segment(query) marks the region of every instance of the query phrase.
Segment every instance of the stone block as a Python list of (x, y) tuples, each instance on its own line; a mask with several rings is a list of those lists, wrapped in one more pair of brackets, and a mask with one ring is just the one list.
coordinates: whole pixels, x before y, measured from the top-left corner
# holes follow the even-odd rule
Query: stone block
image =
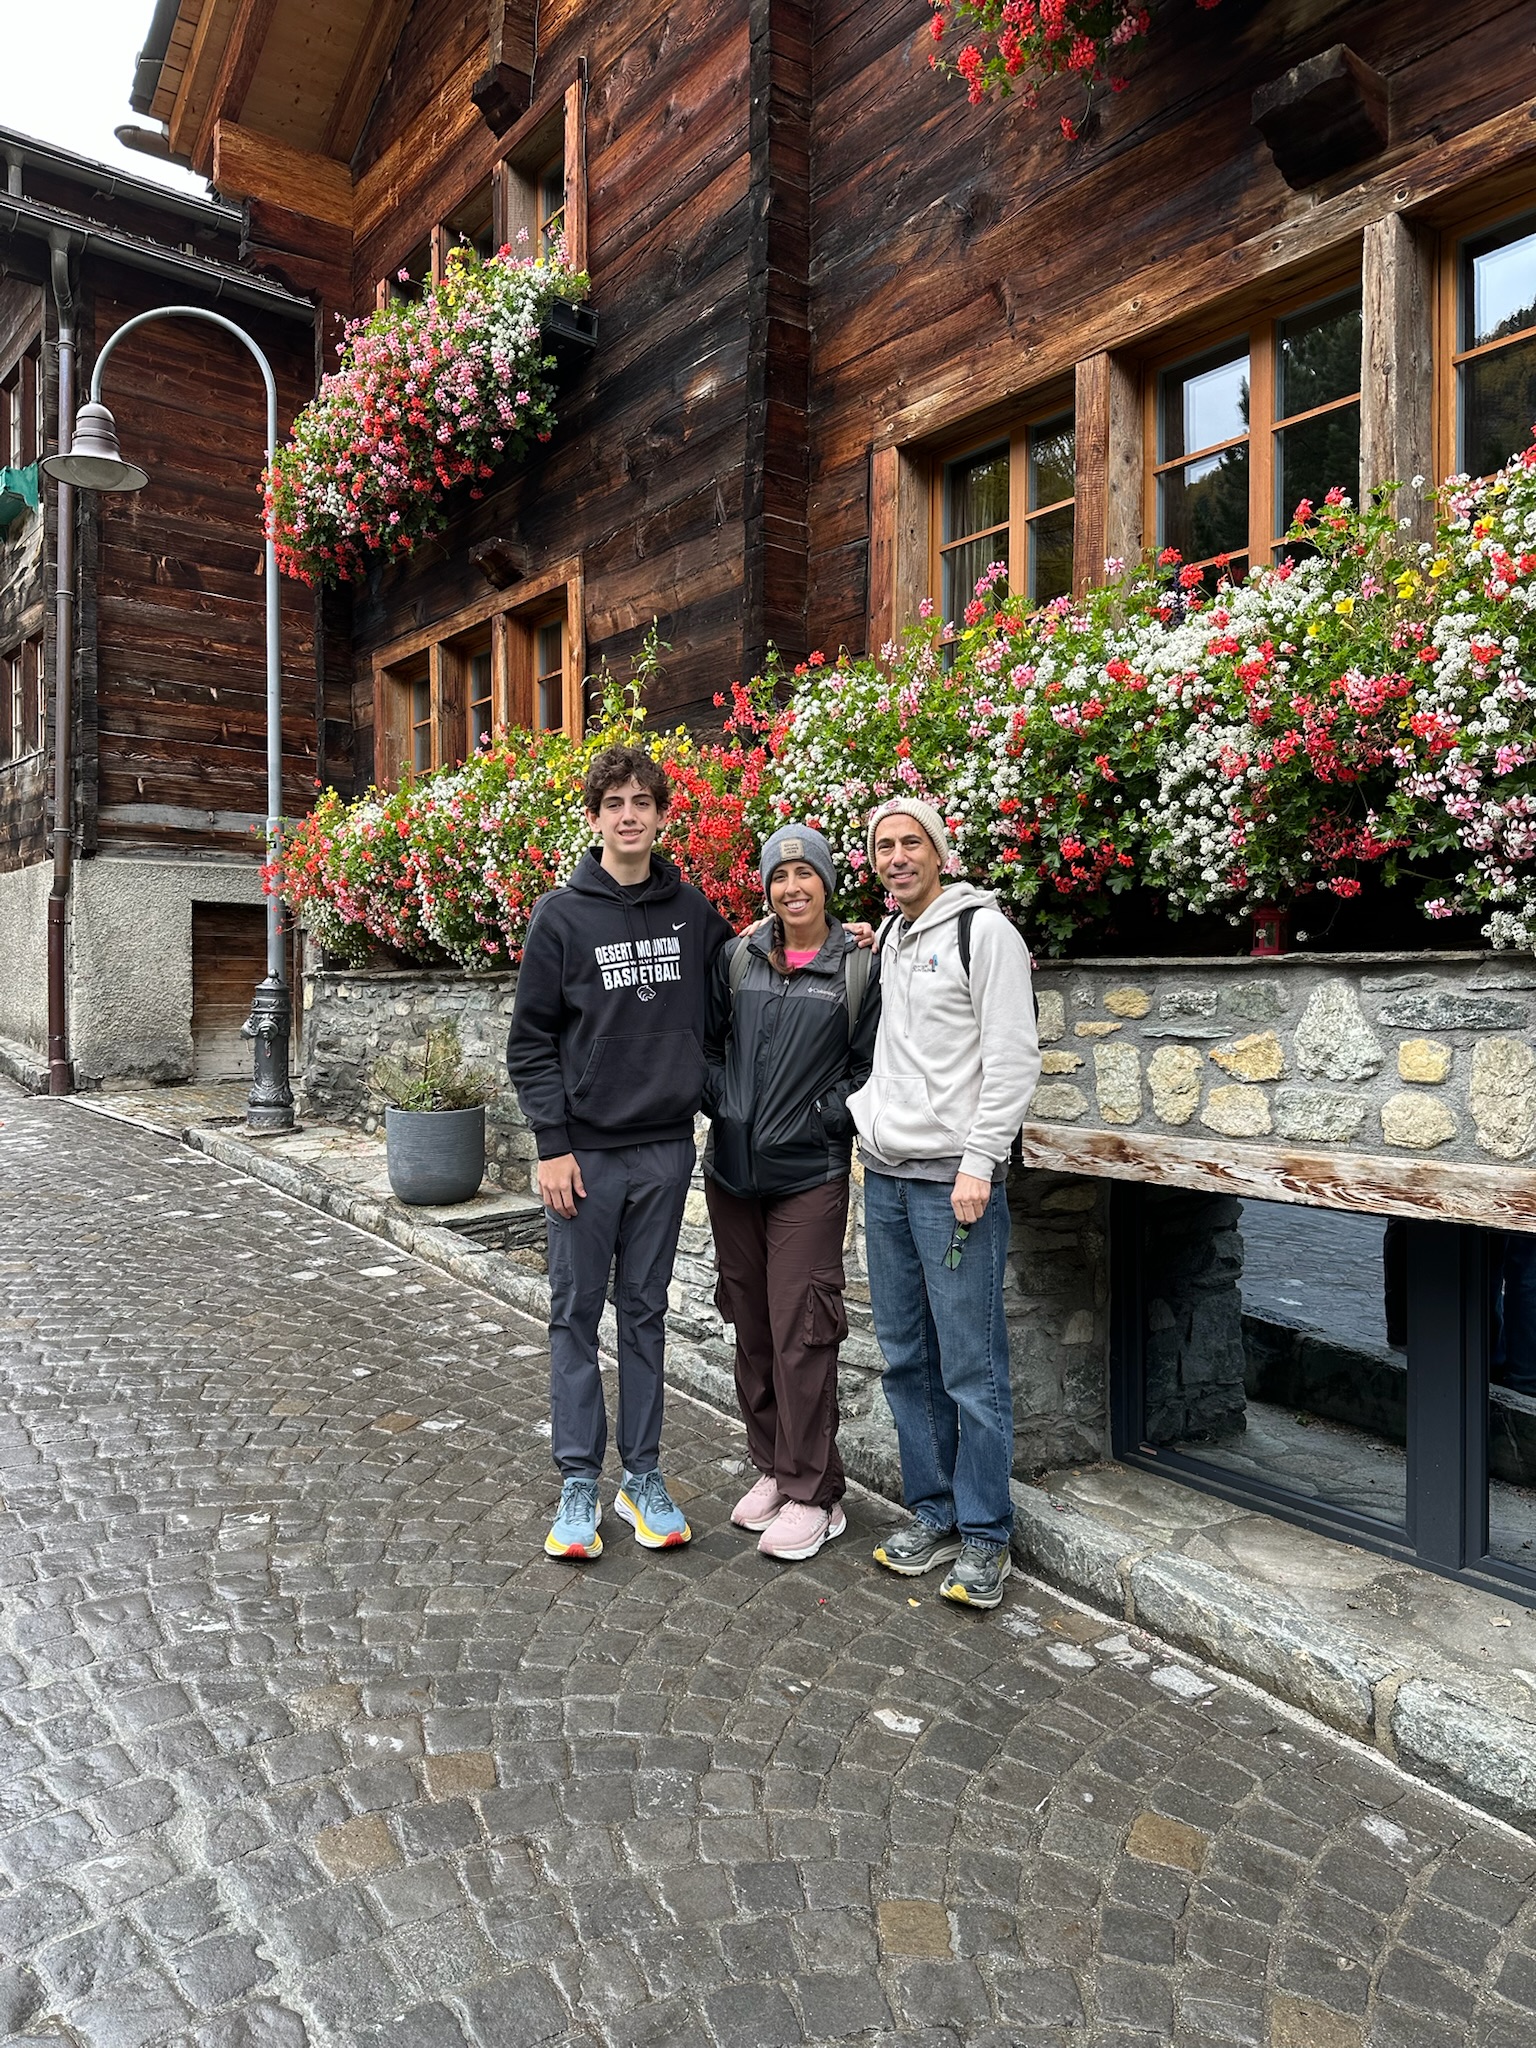
[(1165, 1021), (1176, 1022), (1183, 1019), (1202, 1019), (1214, 1017), (1216, 1009), (1216, 990), (1196, 987), (1182, 987), (1166, 990), (1159, 999), (1158, 1016)]
[(1501, 1037), (1480, 1040), (1473, 1052), (1469, 1102), (1480, 1148), (1504, 1160), (1515, 1160), (1529, 1151), (1536, 1136), (1536, 1053), (1525, 1038)]
[(1036, 992), (1037, 1014), (1037, 1033), (1039, 1042), (1043, 1044), (1061, 1039), (1065, 1033), (1065, 1011), (1063, 993), (1054, 989), (1045, 989)]
[(1277, 1089), (1273, 1100), (1276, 1134), (1291, 1141), (1332, 1143), (1346, 1141), (1358, 1133), (1366, 1118), (1368, 1105), (1364, 1098), (1339, 1091), (1292, 1086)]
[(1296, 1030), (1293, 1049), (1304, 1077), (1356, 1083), (1377, 1073), (1384, 1058), (1383, 1047), (1365, 1020), (1354, 988), (1346, 981), (1330, 981), (1315, 990)]
[(1467, 993), (1445, 988), (1395, 994), (1382, 1003), (1377, 1018), (1385, 1026), (1421, 1031), (1469, 1030), (1480, 1031), (1523, 1029), (1528, 1021), (1529, 1004), (1516, 998)]
[(1088, 1111), (1088, 1099), (1081, 1089), (1067, 1082), (1053, 1082), (1037, 1086), (1029, 1106), (1028, 1115), (1032, 1118), (1053, 1121), (1076, 1121)]
[(1105, 1124), (1130, 1125), (1139, 1121), (1143, 1106), (1140, 1051), (1133, 1043), (1100, 1044), (1094, 1051), (1095, 1084), (1098, 1112)]
[(1390, 1674), (1390, 1662), (1337, 1628), (1321, 1626), (1297, 1610), (1272, 1588), (1252, 1585), (1221, 1569), (1182, 1557), (1159, 1554), (1131, 1566), (1131, 1590), (1138, 1624), (1248, 1679), (1360, 1740), (1372, 1739), (1375, 1684)]
[(1241, 1080), (1252, 1082), (1278, 1080), (1286, 1071), (1284, 1051), (1275, 1032), (1271, 1030), (1244, 1036), (1211, 1051), (1209, 1058), (1223, 1070)]
[(1174, 1126), (1187, 1124), (1199, 1105), (1205, 1056), (1195, 1047), (1177, 1044), (1160, 1045), (1153, 1053), (1148, 1064), (1147, 1076), (1152, 1092), (1154, 1113), (1162, 1123)]
[(928, 1899), (881, 1899), (877, 1909), (879, 1940), (882, 1951), (887, 1955), (930, 1957), (947, 1957), (951, 1952), (951, 1930), (947, 1912), (942, 1905)]
[(1401, 1764), (1528, 1831), (1536, 1824), (1536, 1731), (1530, 1722), (1504, 1714), (1483, 1700), (1474, 1703), (1420, 1679), (1409, 1679), (1400, 1687), (1392, 1711), (1391, 1734)]
[(1086, 1039), (1101, 1039), (1106, 1038), (1120, 1031), (1123, 1027), (1120, 1021), (1098, 1020), (1088, 1020), (1074, 1024), (1074, 1036)]
[(1121, 1566), (1135, 1551), (1135, 1540), (1039, 1489), (1016, 1483), (1010, 1488), (1014, 1509), (1014, 1549), (1031, 1569), (1083, 1598), (1118, 1614), (1124, 1610)]
[(1221, 991), (1220, 1008), (1223, 1015), (1253, 1023), (1274, 1021), (1288, 1012), (1290, 1005), (1288, 992), (1278, 978), (1266, 977), (1231, 984)]
[(401, 1853), (382, 1816), (363, 1816), (320, 1831), (315, 1844), (316, 1852), (328, 1873), (335, 1879), (366, 1875), (398, 1867), (401, 1862)]
[(1046, 1050), (1041, 1054), (1041, 1073), (1047, 1075), (1059, 1075), (1071, 1073), (1081, 1068), (1085, 1063), (1082, 1055), (1066, 1051)]
[(1398, 1092), (1381, 1106), (1381, 1126), (1385, 1143), (1398, 1148), (1427, 1150), (1455, 1138), (1458, 1131), (1457, 1119), (1450, 1105), (1442, 1097)]
[(1405, 1082), (1436, 1084), (1444, 1082), (1450, 1075), (1453, 1059), (1453, 1048), (1441, 1042), (1425, 1038), (1416, 1038), (1400, 1042), (1398, 1049), (1397, 1068), (1399, 1078)]
[(1128, 1019), (1138, 1019), (1147, 1015), (1151, 1007), (1151, 994), (1145, 989), (1131, 984), (1108, 989), (1103, 1000), (1103, 1006), (1111, 1016)]
[(1201, 1123), (1220, 1134), (1235, 1137), (1250, 1137), (1268, 1134), (1271, 1129), (1271, 1111), (1267, 1096), (1257, 1088), (1242, 1084), (1232, 1084), (1212, 1089), (1200, 1114)]
[(1134, 1858), (1199, 1874), (1202, 1869), (1210, 1838), (1200, 1829), (1152, 1810), (1143, 1810), (1133, 1822), (1126, 1841), (1126, 1853)]

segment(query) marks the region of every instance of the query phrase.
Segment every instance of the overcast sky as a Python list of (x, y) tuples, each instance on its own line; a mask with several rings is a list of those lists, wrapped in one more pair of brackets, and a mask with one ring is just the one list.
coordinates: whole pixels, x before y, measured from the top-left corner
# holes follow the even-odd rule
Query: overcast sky
[(168, 185), (206, 197), (207, 183), (176, 167), (123, 148), (113, 130), (125, 122), (154, 126), (147, 116), (134, 115), (129, 102), (135, 62), (154, 14), (154, 0), (0, 0), (0, 124)]

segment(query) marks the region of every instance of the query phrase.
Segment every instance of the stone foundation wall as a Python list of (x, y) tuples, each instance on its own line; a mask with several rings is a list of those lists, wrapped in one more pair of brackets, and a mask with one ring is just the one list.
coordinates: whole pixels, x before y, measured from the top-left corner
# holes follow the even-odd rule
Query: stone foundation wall
[[(1008, 1181), (1012, 1231), (1005, 1283), (1015, 1412), (1016, 1471), (1021, 1478), (1106, 1456), (1108, 1299), (1107, 1187), (1101, 1180), (1061, 1173), (1020, 1171)], [(488, 1178), (519, 1193), (531, 1185), (535, 1146), (505, 1079), (505, 1042), (516, 985), (516, 973), (469, 977), (455, 973), (318, 971), (305, 975), (303, 1065), (296, 1087), (301, 1115), (373, 1130), (382, 1129), (382, 1106), (368, 1089), (374, 1061), (420, 1048), (428, 1028), (454, 1018), (467, 1063), (502, 1083), (487, 1111)], [(862, 1172), (855, 1166), (845, 1253), (851, 1333), (843, 1351), (840, 1387), (845, 1432), (861, 1433), (888, 1456), (889, 1418), (879, 1387), (880, 1356), (872, 1328), (863, 1240)], [(715, 1263), (700, 1174), (695, 1175), (680, 1243), (669, 1320), (672, 1340), (728, 1371), (734, 1344), (714, 1307)], [(707, 1126), (699, 1121), (700, 1154)]]
[(1043, 1067), (1030, 1112), (1031, 1123), (1172, 1133), (1387, 1154), (1429, 1154), (1445, 1162), (1527, 1162), (1536, 1152), (1536, 1051), (1530, 1035), (1536, 971), (1528, 956), (1470, 954), (1318, 957), (1293, 954), (1265, 960), (1129, 960), (1046, 964), (1037, 975)]

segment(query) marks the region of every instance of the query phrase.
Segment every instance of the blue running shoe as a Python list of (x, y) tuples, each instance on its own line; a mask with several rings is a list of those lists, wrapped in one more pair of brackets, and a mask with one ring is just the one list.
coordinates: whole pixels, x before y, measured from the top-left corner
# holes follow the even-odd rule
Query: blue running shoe
[(637, 1540), (643, 1546), (656, 1549), (681, 1546), (691, 1540), (691, 1529), (680, 1508), (673, 1502), (660, 1472), (655, 1470), (639, 1478), (627, 1472), (614, 1503), (616, 1513), (634, 1527)]
[(545, 1552), (552, 1557), (573, 1561), (596, 1559), (604, 1548), (598, 1530), (601, 1513), (596, 1479), (569, 1476), (563, 1482), (558, 1512), (544, 1543)]

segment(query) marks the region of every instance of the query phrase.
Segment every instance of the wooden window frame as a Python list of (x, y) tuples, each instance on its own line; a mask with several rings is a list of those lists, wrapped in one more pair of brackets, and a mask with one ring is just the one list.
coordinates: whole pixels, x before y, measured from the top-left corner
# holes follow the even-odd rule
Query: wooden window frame
[[(1354, 403), (1361, 407), (1363, 474), (1366, 402), (1365, 375), (1366, 345), (1363, 333), (1361, 384), (1354, 395), (1278, 421), (1274, 414), (1276, 331), (1281, 322), (1360, 288), (1364, 321), (1365, 288), (1362, 274), (1354, 269), (1252, 310), (1246, 319), (1235, 316), (1143, 361), (1142, 390), (1143, 529), (1148, 546), (1160, 548), (1158, 490), (1159, 477), (1246, 441), (1249, 451), (1249, 509), (1245, 546), (1228, 551), (1231, 557), (1244, 556), (1250, 568), (1271, 561), (1284, 531), (1276, 533), (1274, 442), (1278, 431)], [(1246, 338), (1249, 364), (1249, 422), (1245, 435), (1166, 458), (1157, 456), (1162, 374)], [(1211, 566), (1217, 557), (1203, 558), (1199, 566)], [(1359, 481), (1350, 495), (1359, 498)]]
[[(587, 69), (584, 58), (564, 72), (512, 126), (504, 140), (503, 152), (489, 172), (492, 247), (517, 246), (518, 229), (527, 228), (526, 254), (539, 254), (540, 179), (553, 159), (563, 160), (565, 177), (563, 209), (567, 264), (577, 272), (587, 269), (587, 185), (585, 124)], [(440, 281), (456, 239), (450, 224), (488, 183), (484, 177), (463, 192), (457, 203), (427, 231), (428, 273), (433, 284)], [(400, 295), (396, 271), (423, 245), (419, 235), (375, 287), (375, 307), (383, 307)]]
[[(1031, 430), (1067, 415), (1072, 417), (1076, 434), (1075, 393), (1070, 387), (1049, 403), (1035, 402), (989, 432), (973, 433), (934, 448), (928, 462), (927, 544), (927, 591), (938, 609), (943, 585), (942, 556), (950, 545), (942, 540), (945, 473), (950, 465), (1007, 442), (1009, 464), (1009, 507), (1005, 530), (1010, 574), (1017, 550), (1028, 576), (1031, 526), (1041, 518), (1070, 506), (1074, 515), (1074, 545), (1078, 495), (1033, 508), (1029, 506), (1029, 438)], [(1076, 482), (1076, 459), (1074, 455), (1074, 486)]]
[(1441, 231), (1435, 255), (1434, 325), (1434, 480), (1460, 471), (1459, 369), (1462, 363), (1536, 335), (1536, 326), (1497, 342), (1469, 350), (1459, 348), (1461, 246), (1467, 241), (1502, 226), (1529, 218), (1536, 229), (1536, 185), (1521, 194), (1506, 196), (1501, 203), (1486, 206), (1456, 219)]
[(376, 650), (372, 655), (376, 783), (392, 788), (412, 765), (411, 726), (405, 716), (404, 687), (418, 680), (421, 657), (427, 657), (431, 712), (431, 768), (460, 763), (469, 753), (468, 653), (470, 641), (483, 641), (483, 628), (490, 628), (492, 738), (511, 728), (532, 729), (535, 710), (531, 634), (558, 613), (564, 622), (563, 730), (573, 741), (582, 738), (586, 718), (583, 580), (580, 558), (570, 558), (538, 577), (492, 592), (450, 616)]

